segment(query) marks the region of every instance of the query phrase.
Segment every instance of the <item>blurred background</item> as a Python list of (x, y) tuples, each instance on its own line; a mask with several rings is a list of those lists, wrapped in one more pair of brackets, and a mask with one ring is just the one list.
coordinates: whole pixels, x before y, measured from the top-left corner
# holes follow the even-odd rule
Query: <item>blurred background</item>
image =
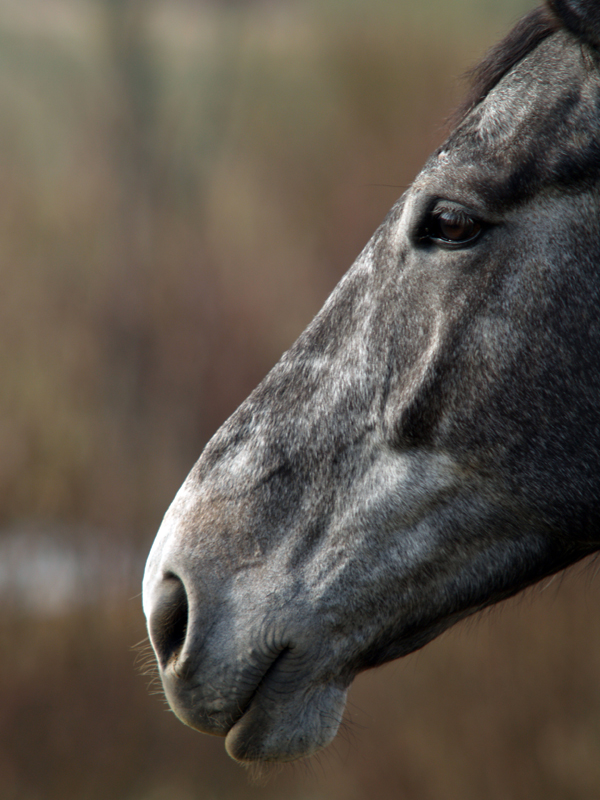
[(443, 140), (445, 120), (462, 95), (459, 77), (533, 3), (523, 0), (52, 0), (0, 0), (0, 604), (0, 799), (5, 800), (388, 800), (598, 799), (600, 793), (600, 582), (592, 562), (457, 627), (421, 652), (356, 679), (343, 729), (332, 747), (307, 763), (288, 767), (258, 782), (225, 755), (222, 741), (187, 730), (168, 710), (146, 670), (144, 649), (134, 647), (145, 635), (139, 592), (144, 560), (164, 511), (207, 440), (304, 328), (434, 147)]

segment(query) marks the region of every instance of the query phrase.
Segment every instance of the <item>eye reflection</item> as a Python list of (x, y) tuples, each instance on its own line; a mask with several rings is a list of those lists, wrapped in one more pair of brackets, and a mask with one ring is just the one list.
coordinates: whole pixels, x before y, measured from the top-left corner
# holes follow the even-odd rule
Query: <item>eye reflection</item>
[(442, 211), (439, 215), (435, 215), (434, 220), (437, 224), (436, 229), (433, 234), (442, 239), (453, 242), (461, 242), (471, 240), (481, 229), (481, 225), (474, 219), (464, 214), (446, 211)]
[(422, 229), (420, 240), (452, 245), (458, 245), (468, 243), (476, 239), (483, 229), (483, 225), (466, 211), (461, 209), (442, 206), (434, 209), (430, 213)]

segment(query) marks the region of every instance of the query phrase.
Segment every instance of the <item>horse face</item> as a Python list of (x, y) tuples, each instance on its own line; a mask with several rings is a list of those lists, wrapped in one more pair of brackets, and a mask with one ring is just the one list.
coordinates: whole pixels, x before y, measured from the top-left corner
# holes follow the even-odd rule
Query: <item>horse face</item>
[(356, 673), (419, 648), (455, 621), (592, 552), (599, 491), (600, 414), (598, 410), (600, 334), (597, 268), (599, 261), (600, 80), (594, 50), (560, 29), (530, 49), (464, 118), (389, 215), (308, 329), (212, 439), (169, 508), (149, 557), (144, 580), (144, 607), (167, 698), (178, 717), (196, 729), (225, 736), (229, 754), (240, 760), (288, 760), (312, 753), (329, 742), (338, 730), (348, 687)]

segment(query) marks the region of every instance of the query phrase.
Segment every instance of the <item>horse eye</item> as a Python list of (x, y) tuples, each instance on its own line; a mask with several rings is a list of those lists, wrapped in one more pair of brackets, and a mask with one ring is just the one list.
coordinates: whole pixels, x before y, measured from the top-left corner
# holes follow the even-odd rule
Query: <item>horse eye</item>
[(442, 209), (431, 214), (422, 238), (448, 244), (463, 244), (474, 240), (482, 230), (482, 224), (465, 212), (451, 209)]

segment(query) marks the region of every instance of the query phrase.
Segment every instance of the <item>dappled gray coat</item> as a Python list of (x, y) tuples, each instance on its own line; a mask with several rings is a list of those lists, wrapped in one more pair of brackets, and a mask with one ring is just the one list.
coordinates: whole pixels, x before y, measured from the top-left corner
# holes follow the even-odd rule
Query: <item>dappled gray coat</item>
[(476, 70), (471, 94), (458, 114), (452, 132), (392, 211), (306, 331), (210, 442), (167, 513), (148, 560), (144, 583), (144, 606), (165, 692), (176, 714), (193, 728), (226, 736), (227, 751), (239, 760), (287, 760), (311, 754), (334, 738), (342, 715), (347, 688), (358, 672), (421, 647), (451, 624), (598, 549), (600, 422), (600, 4), (589, 0), (556, 0), (526, 16)]

